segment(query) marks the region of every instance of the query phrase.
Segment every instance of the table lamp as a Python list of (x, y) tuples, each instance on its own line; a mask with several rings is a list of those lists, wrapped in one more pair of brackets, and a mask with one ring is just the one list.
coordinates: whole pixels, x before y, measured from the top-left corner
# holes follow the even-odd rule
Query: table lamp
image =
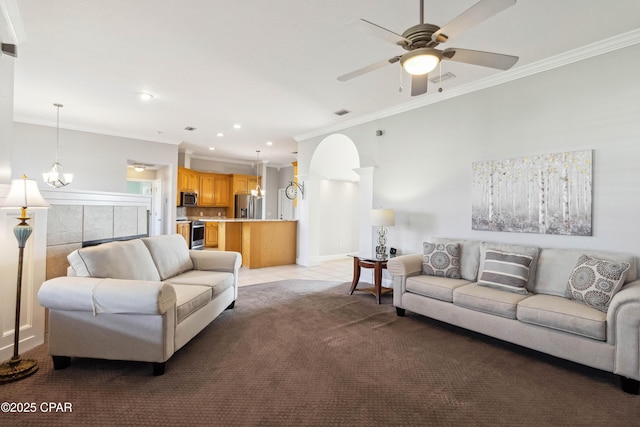
[(386, 244), (386, 231), (385, 226), (395, 226), (394, 215), (394, 211), (390, 209), (372, 209), (370, 212), (371, 225), (378, 227), (377, 231), (378, 237), (378, 244), (376, 247), (376, 255), (383, 255), (387, 253)]
[(17, 280), (13, 357), (7, 362), (0, 365), (0, 383), (6, 383), (19, 380), (31, 375), (39, 369), (35, 360), (21, 358), (18, 351), (19, 347), (20, 316), (23, 260), (24, 249), (33, 229), (28, 223), (30, 218), (26, 216), (27, 209), (34, 208), (48, 208), (49, 204), (44, 199), (38, 190), (37, 181), (29, 180), (23, 175), (22, 179), (13, 180), (7, 197), (2, 205), (3, 208), (21, 209), (21, 215), (17, 218), (20, 222), (14, 228), (14, 234), (18, 242), (19, 252)]

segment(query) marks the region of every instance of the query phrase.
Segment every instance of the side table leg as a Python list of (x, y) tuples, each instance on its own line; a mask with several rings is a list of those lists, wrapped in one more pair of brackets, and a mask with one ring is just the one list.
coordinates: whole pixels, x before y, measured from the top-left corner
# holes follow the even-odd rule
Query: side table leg
[(376, 300), (377, 304), (381, 304), (381, 293), (382, 271), (382, 263), (380, 262), (376, 262), (375, 264), (374, 271), (375, 279), (374, 277), (375, 287), (375, 292)]
[(352, 284), (350, 290), (349, 295), (352, 295), (356, 288), (359, 281), (361, 270), (359, 257), (354, 257), (354, 271)]

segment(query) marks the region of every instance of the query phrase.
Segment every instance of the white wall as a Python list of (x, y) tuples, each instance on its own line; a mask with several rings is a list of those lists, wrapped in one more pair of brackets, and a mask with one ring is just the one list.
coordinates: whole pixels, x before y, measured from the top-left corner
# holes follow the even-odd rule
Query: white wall
[[(64, 129), (60, 129), (60, 141), (59, 160), (67, 172), (74, 173), (73, 185), (76, 189), (126, 193), (127, 167), (127, 160), (131, 159), (143, 163), (171, 166), (177, 168), (178, 147), (174, 145), (99, 134)], [(56, 128), (15, 122), (14, 127), (14, 140), (12, 158), (13, 173), (25, 173), (40, 180), (43, 172), (50, 170), (56, 154)]]
[[(640, 255), (640, 230), (636, 224), (640, 205), (640, 114), (640, 45), (635, 45), (549, 71), (340, 131), (357, 145), (363, 167), (374, 166), (373, 205), (395, 209), (397, 226), (389, 228), (389, 246), (397, 247), (404, 253), (421, 252), (421, 243), (433, 236), (448, 236), (530, 244), (545, 247), (569, 247), (624, 251)], [(471, 162), (583, 149), (594, 149), (593, 237), (581, 237), (481, 231), (471, 230)], [(299, 163), (302, 173), (308, 170), (312, 153), (326, 135), (299, 142)], [(384, 136), (375, 137), (375, 129), (384, 129)]]
[[(15, 59), (7, 55), (0, 54), (0, 183), (10, 183), (11, 175), (11, 165), (10, 161), (11, 155), (12, 138), (13, 116), (13, 93), (14, 71), (14, 63)], [(0, 35), (1, 33), (1, 27), (5, 22), (0, 18)]]

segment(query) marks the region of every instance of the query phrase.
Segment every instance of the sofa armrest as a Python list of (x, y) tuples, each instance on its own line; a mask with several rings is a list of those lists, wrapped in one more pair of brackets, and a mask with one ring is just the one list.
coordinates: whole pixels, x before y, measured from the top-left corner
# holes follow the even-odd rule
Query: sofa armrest
[(640, 280), (636, 280), (625, 285), (622, 290), (614, 295), (607, 312), (607, 342), (615, 346), (615, 364), (614, 373), (633, 379), (640, 380)]
[(409, 255), (403, 255), (392, 258), (387, 262), (387, 269), (391, 276), (412, 276), (421, 273), (422, 269), (423, 256), (420, 254), (411, 254)]
[(421, 254), (412, 254), (408, 255), (403, 255), (392, 258), (387, 262), (387, 269), (389, 273), (393, 278), (393, 305), (398, 308), (403, 308), (402, 298), (404, 293), (406, 292), (406, 281), (408, 277), (415, 276), (421, 274), (423, 257)]
[(190, 255), (195, 270), (218, 271), (230, 272), (236, 274), (237, 274), (242, 262), (242, 258), (240, 253), (231, 251), (216, 251), (190, 250)]
[(165, 312), (176, 304), (176, 295), (173, 286), (167, 283), (152, 281), (131, 280), (85, 277), (58, 277), (44, 282), (38, 293), (38, 299), (41, 305), (52, 310), (89, 311), (95, 314), (112, 313), (145, 314), (157, 315)]

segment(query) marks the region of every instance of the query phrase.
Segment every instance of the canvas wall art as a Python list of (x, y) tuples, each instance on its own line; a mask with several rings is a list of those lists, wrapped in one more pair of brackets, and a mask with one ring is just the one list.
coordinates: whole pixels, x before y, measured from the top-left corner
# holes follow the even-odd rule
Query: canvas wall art
[(472, 204), (472, 229), (477, 230), (516, 232), (585, 236), (592, 236), (592, 150), (577, 151), (548, 154), (509, 159), (478, 162), (473, 163)]

